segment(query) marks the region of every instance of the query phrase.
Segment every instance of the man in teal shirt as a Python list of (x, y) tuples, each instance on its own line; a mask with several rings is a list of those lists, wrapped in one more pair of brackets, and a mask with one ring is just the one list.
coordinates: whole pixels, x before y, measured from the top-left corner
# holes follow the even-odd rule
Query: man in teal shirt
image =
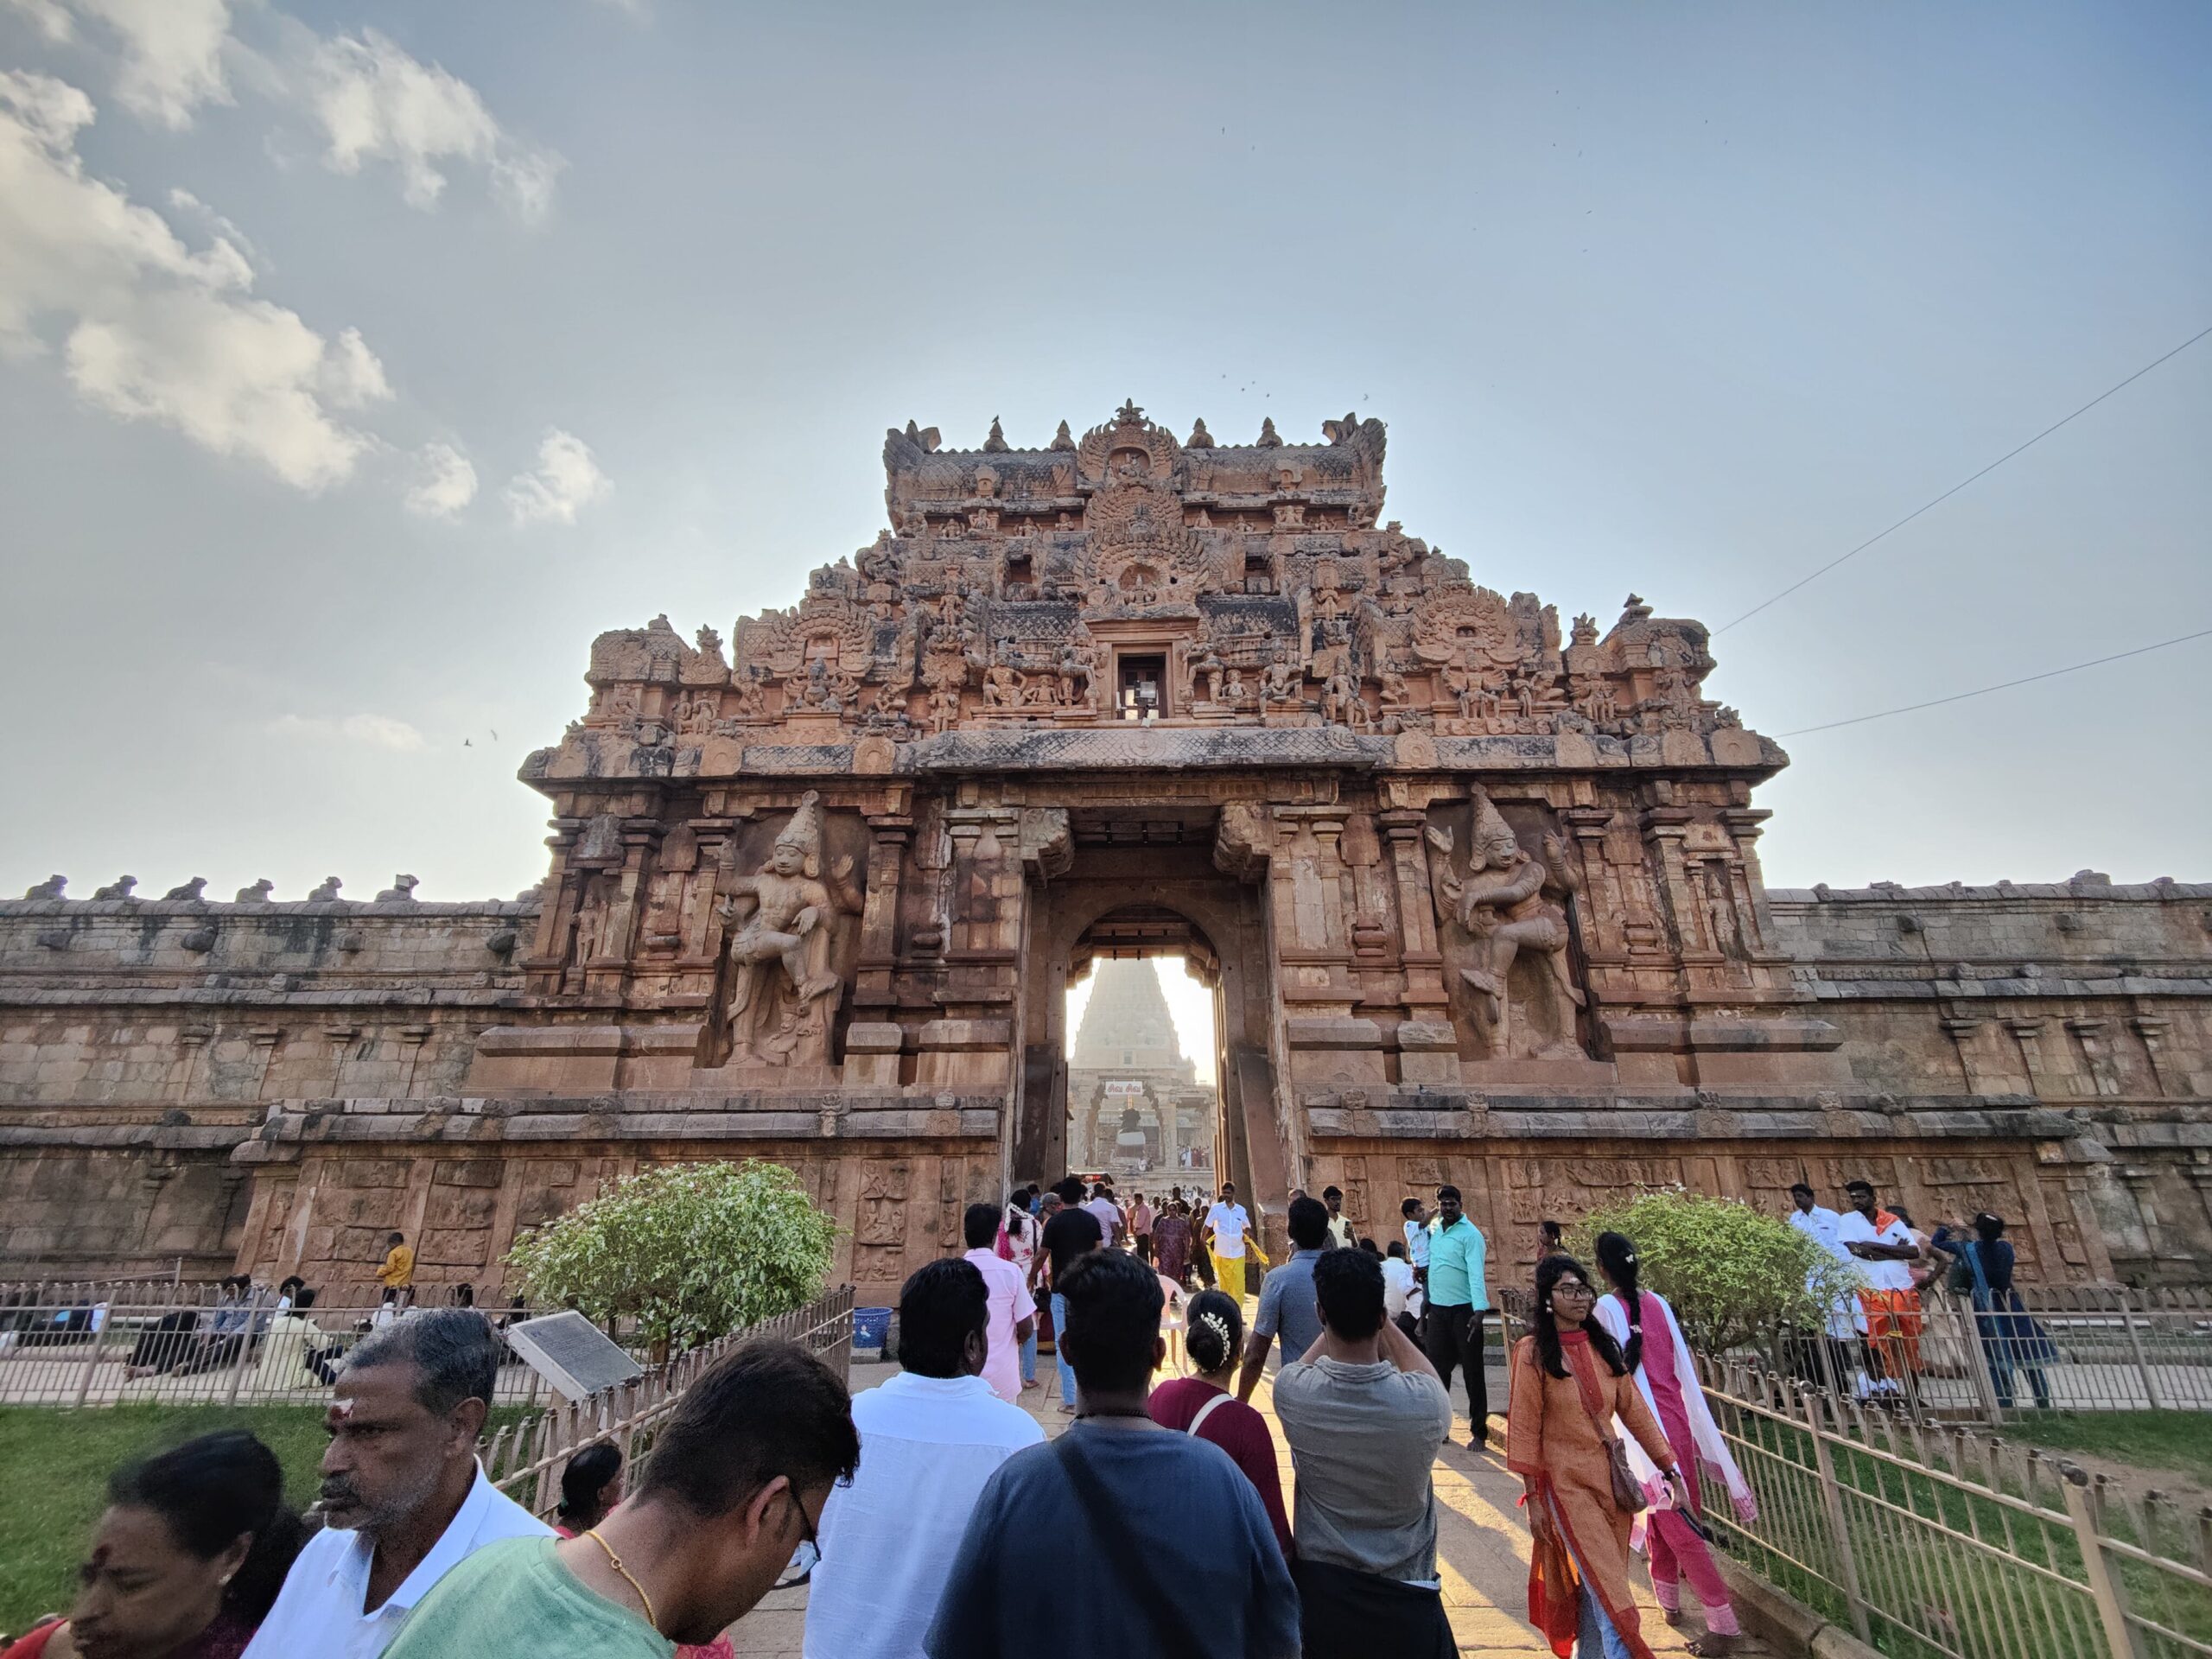
[(1471, 1446), (1484, 1447), (1488, 1414), (1484, 1325), (1489, 1307), (1486, 1282), (1486, 1243), (1481, 1231), (1463, 1212), (1460, 1192), (1454, 1185), (1438, 1188), (1438, 1217), (1431, 1223), (1427, 1305), (1423, 1318), (1424, 1347), (1448, 1393), (1455, 1364), (1465, 1368), (1471, 1431)]

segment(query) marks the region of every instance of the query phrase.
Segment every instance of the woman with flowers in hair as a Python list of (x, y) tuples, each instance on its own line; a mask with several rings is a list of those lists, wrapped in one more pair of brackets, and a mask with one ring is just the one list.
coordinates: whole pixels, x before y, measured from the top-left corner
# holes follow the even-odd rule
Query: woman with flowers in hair
[(1243, 1316), (1236, 1300), (1219, 1290), (1205, 1290), (1190, 1300), (1185, 1309), (1185, 1344), (1196, 1374), (1162, 1383), (1148, 1396), (1147, 1413), (1157, 1424), (1215, 1443), (1231, 1458), (1258, 1492), (1286, 1561), (1295, 1560), (1291, 1529), (1281, 1496), (1277, 1451), (1265, 1421), (1256, 1410), (1235, 1398), (1232, 1390), (1243, 1346)]

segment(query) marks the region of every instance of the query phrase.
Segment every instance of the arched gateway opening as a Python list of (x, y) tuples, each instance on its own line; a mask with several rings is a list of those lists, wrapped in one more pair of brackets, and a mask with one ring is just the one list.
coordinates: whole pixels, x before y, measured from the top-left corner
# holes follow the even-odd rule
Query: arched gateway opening
[[(1222, 872), (1214, 858), (1218, 810), (1192, 806), (1170, 814), (1153, 808), (1080, 810), (1069, 817), (1074, 855), (1065, 872), (1046, 881), (1032, 911), (1031, 976), (1024, 994), (1025, 1066), (1010, 1158), (1014, 1179), (1050, 1181), (1070, 1171), (1109, 1170), (1165, 1185), (1213, 1184), (1232, 1178), (1249, 1189), (1279, 1190), (1282, 1176), (1271, 1127), (1275, 1077), (1267, 1054), (1268, 998), (1264, 920), (1255, 888)], [(1182, 1050), (1154, 969), (1210, 989), (1213, 1016), (1208, 1052)], [(1089, 1029), (1070, 1021), (1068, 988), (1088, 983)]]

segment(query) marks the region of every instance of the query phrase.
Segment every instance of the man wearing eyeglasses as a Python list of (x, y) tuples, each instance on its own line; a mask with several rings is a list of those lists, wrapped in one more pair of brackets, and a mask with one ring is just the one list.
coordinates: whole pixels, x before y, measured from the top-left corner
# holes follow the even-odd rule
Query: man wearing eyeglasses
[(573, 1539), (520, 1538), (482, 1548), (447, 1573), (416, 1609), (386, 1659), (543, 1659), (549, 1654), (592, 1653), (595, 1659), (668, 1659), (671, 1643), (709, 1644), (772, 1589), (803, 1578), (818, 1559), (817, 1530), (833, 1486), (850, 1479), (861, 1457), (846, 1383), (800, 1345), (758, 1340), (744, 1345), (700, 1376), (659, 1430), (632, 1497), (598, 1526)]

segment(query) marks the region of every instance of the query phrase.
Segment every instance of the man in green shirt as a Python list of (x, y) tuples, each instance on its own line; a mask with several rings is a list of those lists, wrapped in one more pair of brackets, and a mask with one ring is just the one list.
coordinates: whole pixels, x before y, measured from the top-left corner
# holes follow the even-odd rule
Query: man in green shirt
[(524, 1537), (481, 1548), (452, 1570), (420, 1604), (385, 1659), (669, 1659), (677, 1643), (708, 1644), (779, 1583), (804, 1575), (817, 1557), (817, 1529), (831, 1486), (851, 1477), (861, 1452), (845, 1383), (799, 1345), (756, 1340), (718, 1362), (694, 1383), (661, 1429), (634, 1495), (597, 1528), (567, 1541)]
[(1486, 1242), (1482, 1233), (1464, 1213), (1459, 1188), (1448, 1184), (1438, 1188), (1438, 1216), (1431, 1224), (1427, 1305), (1423, 1318), (1424, 1346), (1448, 1393), (1454, 1366), (1464, 1366), (1472, 1431), (1471, 1444), (1478, 1450), (1484, 1446), (1488, 1411), (1484, 1324), (1488, 1306), (1486, 1279)]

